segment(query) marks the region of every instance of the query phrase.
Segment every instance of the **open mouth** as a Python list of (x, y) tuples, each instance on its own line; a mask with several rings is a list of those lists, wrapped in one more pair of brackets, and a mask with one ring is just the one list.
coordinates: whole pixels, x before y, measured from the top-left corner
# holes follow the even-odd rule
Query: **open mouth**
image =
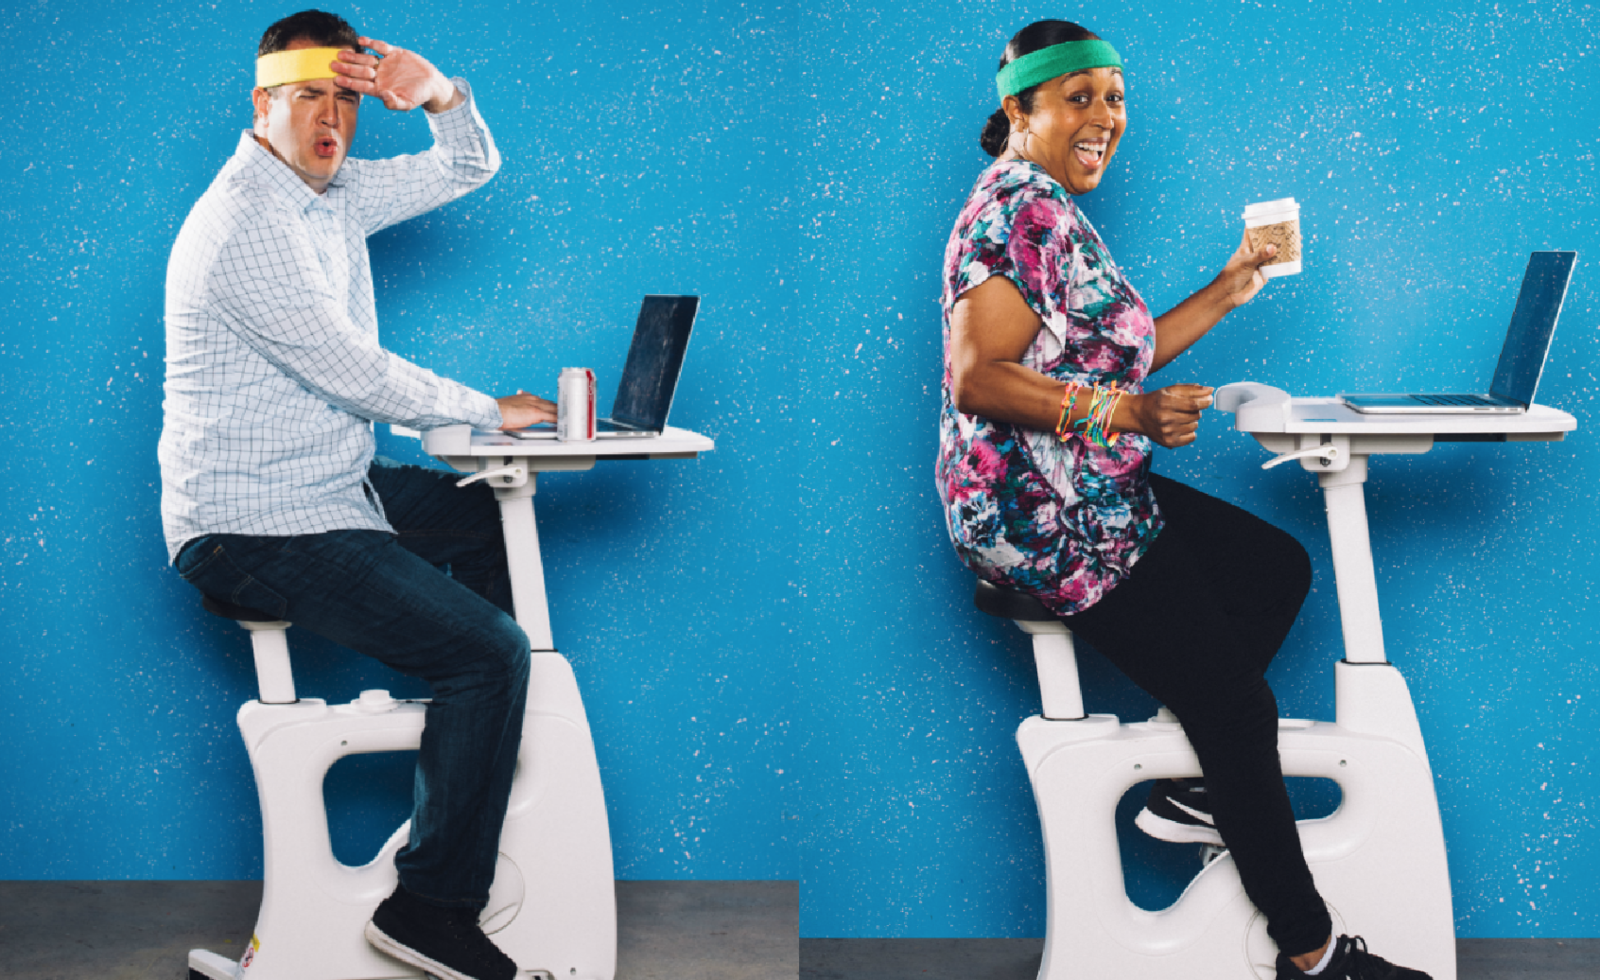
[(1098, 169), (1104, 161), (1109, 145), (1109, 140), (1087, 140), (1074, 143), (1074, 151), (1079, 161), (1086, 169), (1093, 170)]
[(339, 145), (337, 140), (332, 138), (323, 138), (316, 141), (314, 145), (315, 151), (318, 156), (329, 158), (337, 156), (339, 149)]

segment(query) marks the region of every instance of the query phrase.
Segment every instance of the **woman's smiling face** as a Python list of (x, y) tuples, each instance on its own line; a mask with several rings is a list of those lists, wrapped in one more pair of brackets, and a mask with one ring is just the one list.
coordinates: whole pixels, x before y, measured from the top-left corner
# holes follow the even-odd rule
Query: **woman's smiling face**
[(1093, 68), (1050, 79), (1038, 85), (1033, 97), (1033, 111), (1024, 115), (1020, 101), (1013, 96), (1006, 97), (1003, 104), (1012, 128), (1011, 154), (1039, 164), (1071, 194), (1085, 194), (1099, 185), (1126, 127), (1124, 80), (1120, 68)]

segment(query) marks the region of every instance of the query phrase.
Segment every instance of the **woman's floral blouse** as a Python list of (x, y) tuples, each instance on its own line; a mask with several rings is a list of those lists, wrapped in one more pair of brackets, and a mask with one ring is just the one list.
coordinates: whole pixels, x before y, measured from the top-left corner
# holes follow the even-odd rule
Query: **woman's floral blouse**
[(951, 538), (962, 561), (990, 582), (1033, 595), (1056, 614), (1069, 615), (1091, 606), (1127, 574), (1160, 530), (1161, 520), (1148, 479), (1151, 445), (1146, 437), (1125, 432), (1111, 448), (1099, 448), (1078, 434), (1062, 442), (1052, 433), (958, 412), (952, 400), (949, 349), (951, 312), (960, 296), (995, 275), (1007, 277), (1044, 323), (1021, 364), (1060, 381), (1117, 386), (1137, 394), (1154, 360), (1154, 324), (1146, 306), (1111, 259), (1102, 240), (1062, 187), (1036, 164), (1014, 160), (995, 163), (982, 174), (960, 214), (945, 251), (942, 300), (945, 348), (940, 454), (935, 472)]

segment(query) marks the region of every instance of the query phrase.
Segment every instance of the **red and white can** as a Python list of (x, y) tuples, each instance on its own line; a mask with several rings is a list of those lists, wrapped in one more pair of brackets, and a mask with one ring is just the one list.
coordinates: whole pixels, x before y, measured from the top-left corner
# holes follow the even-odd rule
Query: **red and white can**
[(557, 408), (558, 412), (556, 435), (558, 442), (594, 441), (596, 433), (596, 379), (593, 371), (586, 368), (564, 368), (559, 375)]

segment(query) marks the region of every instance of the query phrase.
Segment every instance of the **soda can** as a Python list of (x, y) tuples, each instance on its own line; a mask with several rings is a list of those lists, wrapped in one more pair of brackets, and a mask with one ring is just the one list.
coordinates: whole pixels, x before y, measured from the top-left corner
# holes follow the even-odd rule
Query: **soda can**
[(594, 441), (596, 430), (596, 381), (594, 372), (586, 368), (565, 368), (560, 373), (558, 383), (558, 417), (556, 429), (557, 440), (564, 442)]

